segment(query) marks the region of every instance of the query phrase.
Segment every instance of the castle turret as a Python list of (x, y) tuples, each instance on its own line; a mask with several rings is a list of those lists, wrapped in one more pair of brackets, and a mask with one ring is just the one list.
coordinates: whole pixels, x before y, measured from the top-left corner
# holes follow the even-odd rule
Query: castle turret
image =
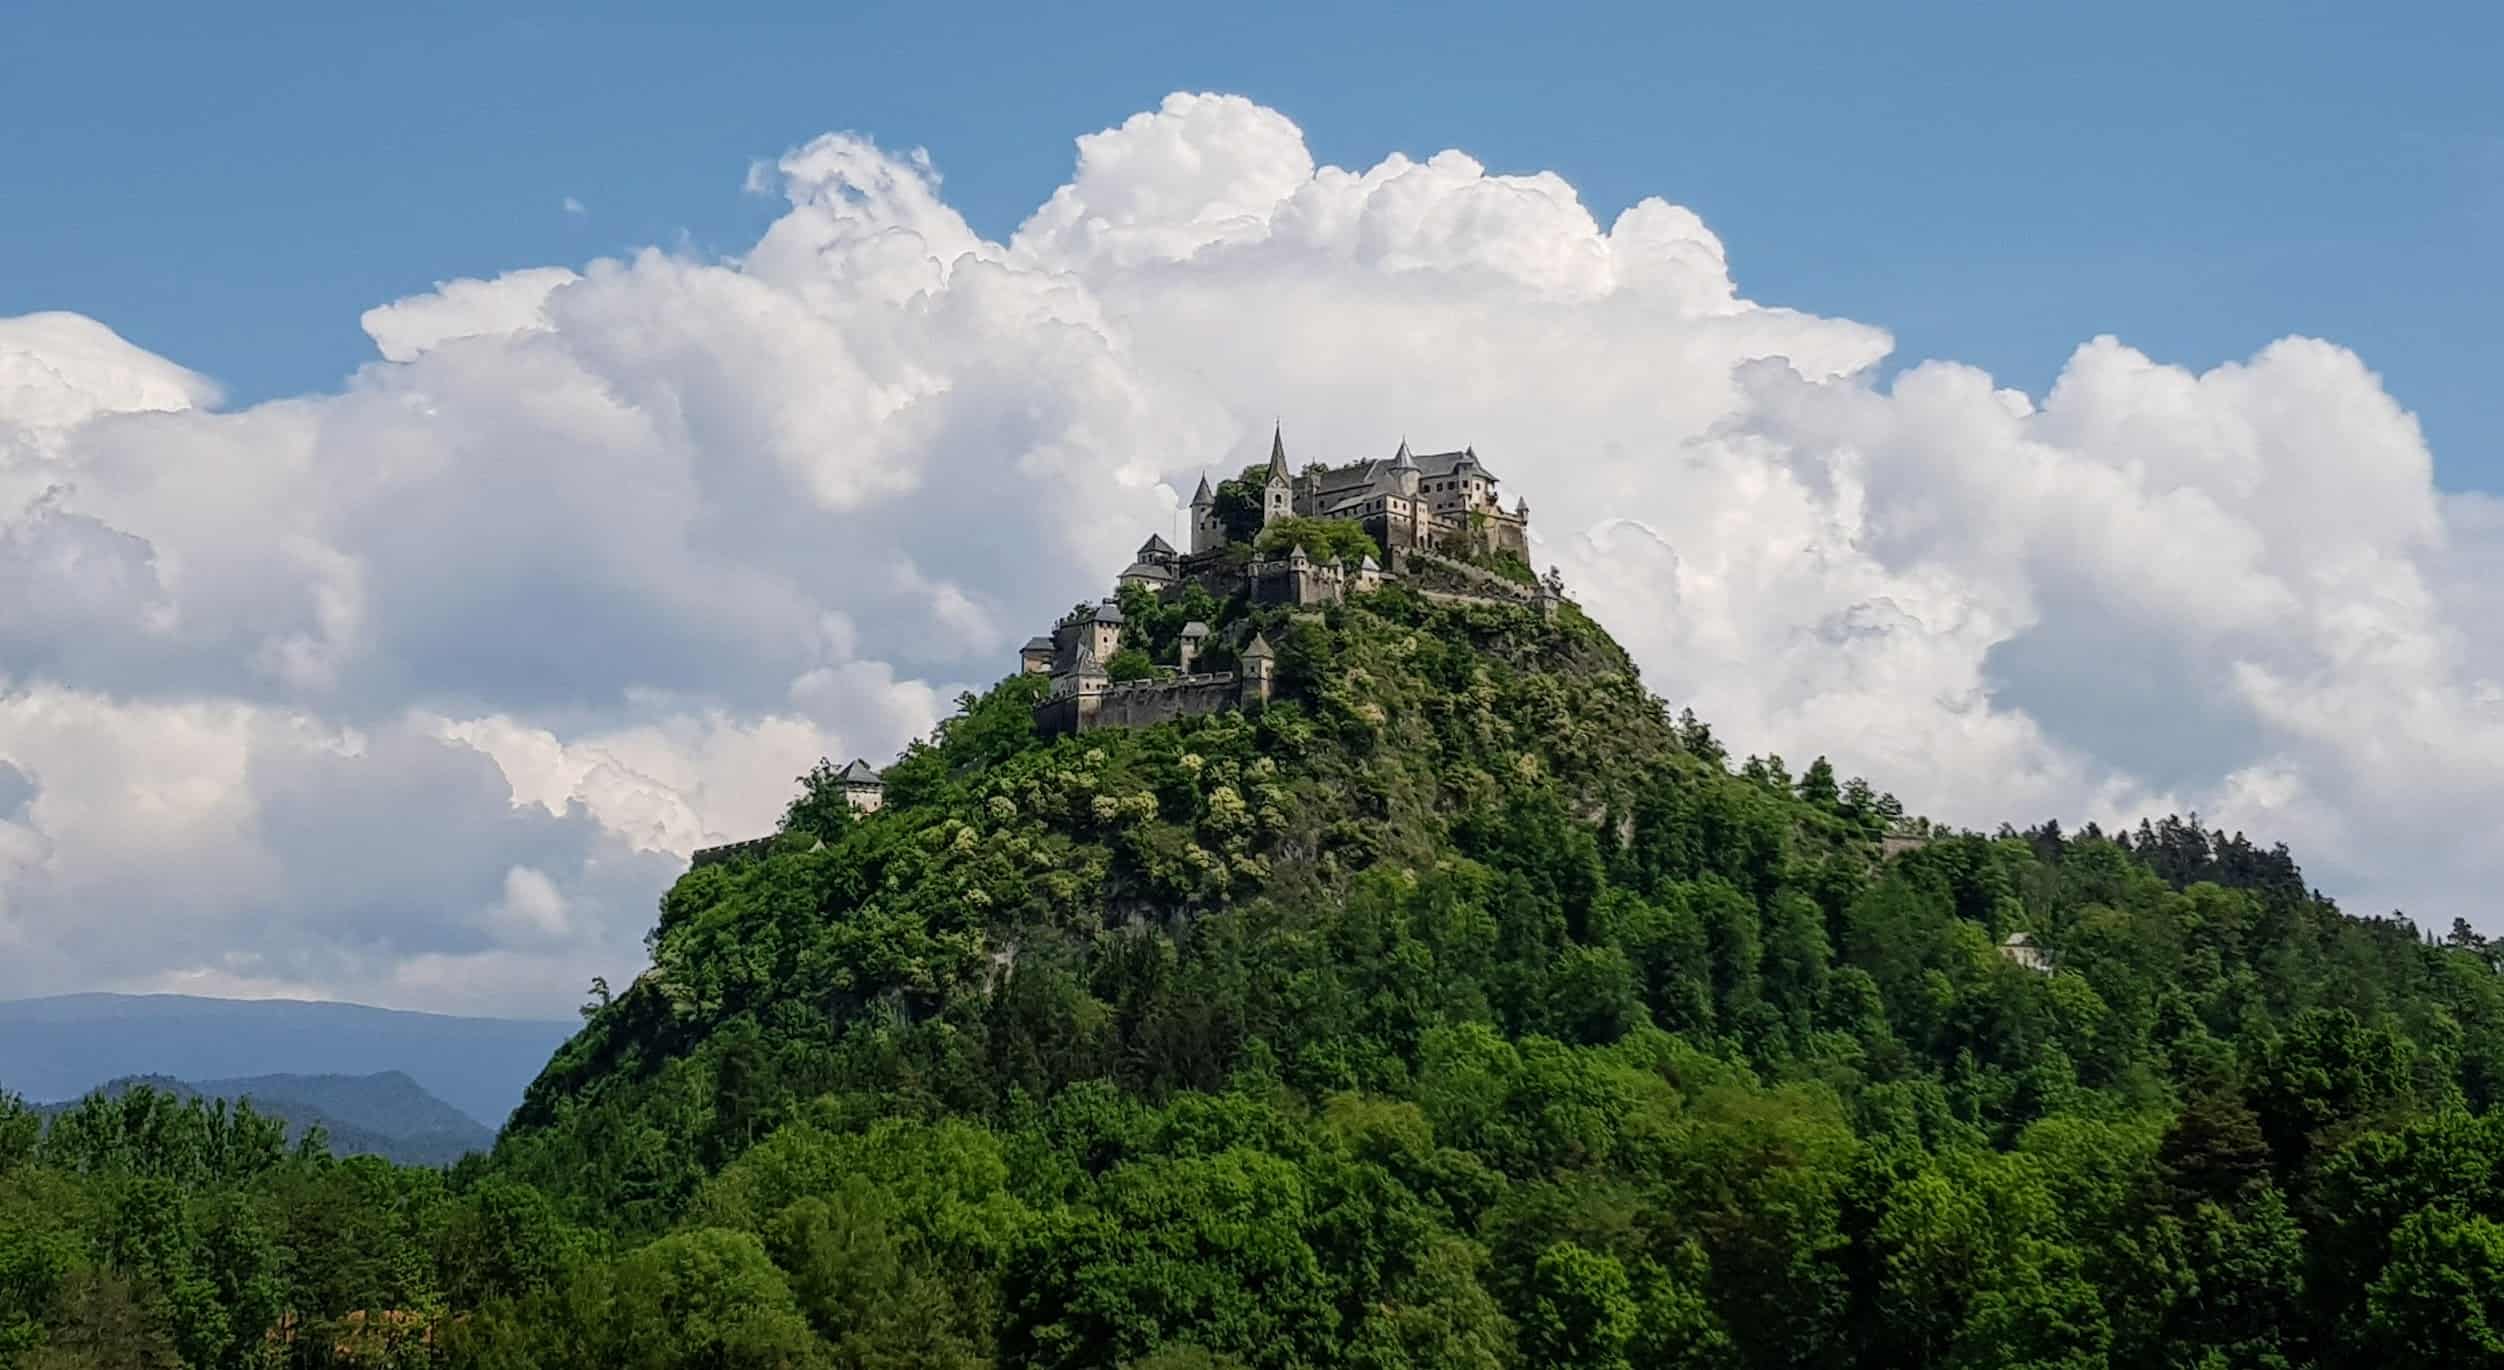
[(856, 758), (837, 774), (836, 780), (849, 806), (857, 812), (875, 812), (883, 805), (883, 778), (862, 759)]
[(1082, 638), (1071, 670), (1064, 677), (1056, 677), (1054, 684), (1059, 686), (1066, 682), (1077, 692), (1101, 691), (1109, 682), (1109, 675), (1091, 640)]
[(1275, 652), (1258, 632), (1239, 654), (1239, 701), (1245, 708), (1257, 702), (1264, 704), (1272, 698), (1276, 675)]
[(1190, 503), (1192, 514), (1191, 551), (1194, 555), (1216, 550), (1224, 544), (1223, 530), (1216, 517), (1214, 494), (1204, 472)]
[(1121, 630), (1126, 620), (1116, 601), (1107, 599), (1093, 608), (1082, 640), (1093, 657), (1099, 662), (1106, 661), (1118, 651)]
[(1186, 623), (1180, 631), (1178, 643), (1178, 667), (1181, 673), (1188, 675), (1204, 648), (1211, 631), (1205, 621), (1193, 620)]
[(1404, 437), (1388, 470), (1395, 483), (1395, 488), (1402, 497), (1413, 499), (1419, 494), (1421, 473)]

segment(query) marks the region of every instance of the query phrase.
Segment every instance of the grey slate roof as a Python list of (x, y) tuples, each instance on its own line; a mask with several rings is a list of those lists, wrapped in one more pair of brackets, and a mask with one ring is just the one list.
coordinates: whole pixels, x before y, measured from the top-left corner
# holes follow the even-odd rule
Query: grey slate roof
[(1090, 621), (1102, 623), (1120, 624), (1127, 622), (1116, 601), (1106, 600), (1095, 606), (1091, 612)]
[(1462, 451), (1428, 454), (1417, 458), (1421, 474), (1428, 479), (1441, 479), (1449, 477), (1463, 464), (1475, 466), (1479, 475), (1490, 481), (1498, 481), (1494, 473), (1478, 462), (1473, 448), (1467, 448)]
[(1139, 555), (1143, 560), (1152, 553), (1159, 553), (1170, 556), (1175, 554), (1175, 548), (1159, 535), (1152, 534), (1139, 550)]
[(1050, 653), (1056, 650), (1053, 640), (1046, 636), (1036, 636), (1031, 638), (1026, 642), (1021, 650), (1021, 654), (1035, 652)]
[(1196, 508), (1213, 502), (1213, 492), (1205, 474), (1203, 472), (1191, 501), (1192, 506)]
[(1171, 566), (1143, 559), (1135, 562), (1122, 573), (1120, 579), (1130, 579), (1135, 578), (1160, 581), (1174, 581), (1177, 577)]
[(1478, 462), (1473, 450), (1415, 455), (1404, 440), (1394, 459), (1369, 458), (1344, 467), (1335, 468), (1320, 476), (1312, 492), (1323, 500), (1335, 501), (1325, 507), (1330, 513), (1368, 496), (1393, 489), (1401, 470), (1415, 469), (1423, 481), (1450, 479), (1464, 463), (1474, 466), (1481, 477), (1494, 483), (1500, 479)]
[(1292, 482), (1292, 476), (1289, 470), (1283, 448), (1282, 430), (1274, 428), (1272, 449), (1268, 467), (1268, 478), (1272, 480), (1283, 480)]
[(1180, 637), (1187, 639), (1201, 639), (1210, 636), (1212, 630), (1204, 621), (1193, 620), (1186, 623), (1180, 631)]
[(1274, 658), (1274, 652), (1262, 634), (1256, 632), (1255, 636), (1240, 653), (1240, 658), (1246, 660)]
[(864, 759), (856, 758), (837, 774), (836, 779), (842, 783), (879, 785), (883, 784), (879, 773), (870, 767)]

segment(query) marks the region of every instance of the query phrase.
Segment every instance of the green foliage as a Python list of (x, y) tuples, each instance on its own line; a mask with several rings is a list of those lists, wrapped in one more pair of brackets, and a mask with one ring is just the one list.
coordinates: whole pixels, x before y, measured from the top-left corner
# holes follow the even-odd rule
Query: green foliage
[[(144, 1090), (83, 1101), (46, 1125), (0, 1098), (0, 1364), (1309, 1368), (2486, 1365), (2504, 1357), (2504, 980), (2492, 942), (2341, 914), (2277, 851), (2171, 819), (2129, 833), (1937, 830), (1825, 761), (1731, 760), (1707, 726), (1654, 700), (1597, 625), (1498, 606), (1439, 607), (1397, 586), (1315, 614), (1127, 588), (1122, 660), (1169, 661), (1184, 621), (1277, 647), (1281, 693), (1267, 709), (1047, 741), (1031, 725), (1043, 680), (1016, 676), (976, 696), (887, 770), (887, 806), (856, 816), (819, 768), (763, 858), (690, 871), (662, 899), (645, 975), (592, 1003), (489, 1156), (438, 1172), (290, 1147), (270, 1119)], [(2053, 958), (2048, 973), (2002, 954), (2020, 930)]]
[(1265, 511), (1263, 497), (1267, 466), (1265, 462), (1245, 467), (1235, 478), (1221, 481), (1213, 491), (1213, 512), (1228, 542), (1249, 544), (1260, 532)]
[(1273, 521), (1259, 531), (1254, 546), (1261, 553), (1275, 555), (1299, 546), (1314, 559), (1335, 563), (1371, 557), (1379, 562), (1384, 552), (1358, 521), (1291, 516)]
[(782, 831), (803, 834), (820, 839), (840, 834), (853, 817), (854, 810), (837, 779), (839, 768), (829, 759), (821, 758), (807, 774), (797, 778), (800, 791), (788, 804), (780, 825)]
[(2391, 1364), (2407, 1367), (2450, 1367), (2504, 1362), (2504, 1225), (2484, 1216), (2431, 1207), (2409, 1214), (2392, 1236), (2392, 1259), (2368, 1294), (2369, 1325), (2393, 1355)]
[(1116, 683), (1154, 679), (1161, 673), (1146, 651), (1136, 648), (1126, 648), (1115, 653), (1103, 665), (1108, 679)]

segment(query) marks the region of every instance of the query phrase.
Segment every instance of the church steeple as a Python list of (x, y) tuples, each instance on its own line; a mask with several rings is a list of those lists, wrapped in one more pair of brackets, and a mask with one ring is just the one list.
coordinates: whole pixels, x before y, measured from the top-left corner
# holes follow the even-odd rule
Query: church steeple
[(1294, 481), (1287, 464), (1281, 429), (1274, 427), (1271, 453), (1263, 488), (1263, 526), (1293, 515)]
[(1205, 508), (1213, 504), (1214, 500), (1213, 492), (1204, 472), (1200, 478), (1196, 489), (1190, 501), (1190, 507), (1196, 510)]

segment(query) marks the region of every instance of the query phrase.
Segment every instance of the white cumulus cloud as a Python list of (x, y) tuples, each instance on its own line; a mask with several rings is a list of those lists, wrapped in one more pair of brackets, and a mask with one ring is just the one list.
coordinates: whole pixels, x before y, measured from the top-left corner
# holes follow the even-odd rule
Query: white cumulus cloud
[(655, 895), (693, 847), (763, 831), (817, 757), (888, 759), (1067, 603), (1100, 590), (1147, 532), (1175, 535), (1179, 491), (1260, 455), (1279, 415), (1295, 462), (1469, 444), (1533, 509), (1536, 551), (1637, 654), (1654, 688), (1704, 714), (1737, 750), (1826, 755), (1949, 821), (2122, 820), (2183, 808), (2294, 845), (2316, 881), (2357, 905), (2486, 922), (2500, 859), (2482, 838), (2504, 815), (2504, 651), (2494, 633), (2504, 530), (2495, 499), (2443, 491), (2423, 435), (2359, 357), (2319, 339), (2265, 340), (2248, 359), (2185, 368), (2105, 338), (2083, 341), (2049, 393), (2031, 397), (1948, 360), (1879, 378), (1894, 343), (1882, 326), (1748, 299), (1712, 229), (1665, 197), (1601, 221), (1560, 176), (1496, 174), (1460, 151), (1319, 166), (1288, 117), (1237, 97), (1186, 94), (1078, 141), (1076, 170), (1005, 243), (984, 240), (947, 201), (935, 166), (847, 134), (814, 139), (751, 178), (785, 207), (748, 251), (719, 260), (663, 250), (452, 282), (363, 315), (379, 356), (337, 390), (223, 412), (213, 385), (73, 314), (0, 321), (0, 990), (181, 985), (561, 1012), (591, 974), (631, 976)]

